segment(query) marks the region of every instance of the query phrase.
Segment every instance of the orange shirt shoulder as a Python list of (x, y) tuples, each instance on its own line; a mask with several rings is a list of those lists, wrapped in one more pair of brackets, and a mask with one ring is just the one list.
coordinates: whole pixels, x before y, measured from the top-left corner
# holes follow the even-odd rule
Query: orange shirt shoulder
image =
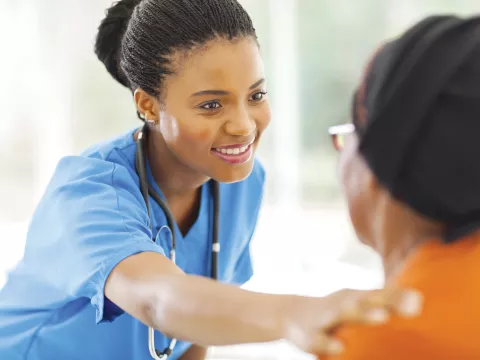
[(378, 359), (397, 360), (418, 360), (432, 359), (439, 360), (461, 360), (480, 359), (480, 232), (469, 237), (451, 244), (444, 244), (439, 241), (433, 241), (423, 244), (416, 251), (406, 262), (401, 273), (394, 282), (399, 286), (417, 289), (425, 296), (423, 313), (417, 318), (407, 319), (394, 316), (387, 324), (379, 326), (344, 326), (335, 334), (344, 342), (346, 350), (342, 355), (333, 357), (320, 357), (321, 360), (374, 360)]

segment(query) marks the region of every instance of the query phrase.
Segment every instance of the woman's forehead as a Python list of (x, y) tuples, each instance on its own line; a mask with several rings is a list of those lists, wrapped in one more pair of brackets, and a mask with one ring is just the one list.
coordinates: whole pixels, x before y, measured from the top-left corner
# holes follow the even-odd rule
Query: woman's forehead
[(200, 91), (206, 88), (211, 89), (215, 88), (224, 89), (230, 87), (234, 88), (239, 87), (249, 87), (256, 82), (264, 77), (264, 67), (260, 52), (256, 43), (253, 39), (247, 38), (237, 41), (219, 40), (215, 40), (199, 49), (196, 49), (187, 54), (180, 54), (172, 59), (173, 64), (179, 65), (175, 72), (175, 78), (185, 86), (192, 88), (192, 91)]

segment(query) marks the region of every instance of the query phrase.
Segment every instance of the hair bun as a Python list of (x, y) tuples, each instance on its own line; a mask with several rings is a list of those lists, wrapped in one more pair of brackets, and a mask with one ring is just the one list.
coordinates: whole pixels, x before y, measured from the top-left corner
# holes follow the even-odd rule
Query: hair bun
[(142, 0), (122, 0), (112, 4), (112, 5), (106, 12), (106, 16), (102, 21), (99, 27), (95, 43), (95, 53), (100, 61), (104, 64), (111, 76), (124, 86), (129, 87), (129, 81), (123, 72), (120, 67), (120, 52), (122, 44), (122, 39), (124, 35), (135, 8)]

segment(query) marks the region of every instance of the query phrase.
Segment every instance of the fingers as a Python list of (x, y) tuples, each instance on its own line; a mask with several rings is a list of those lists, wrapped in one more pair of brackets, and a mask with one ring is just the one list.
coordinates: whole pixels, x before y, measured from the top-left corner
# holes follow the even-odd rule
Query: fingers
[(415, 291), (391, 288), (386, 289), (365, 292), (359, 291), (349, 291), (342, 294), (343, 299), (337, 299), (345, 305), (339, 315), (326, 329), (329, 333), (333, 331), (341, 324), (349, 323), (380, 324), (387, 323), (392, 312), (404, 317), (410, 317), (417, 316), (422, 310), (423, 300), (420, 294)]
[(323, 331), (316, 328), (312, 328), (309, 324), (306, 328), (302, 321), (302, 323), (291, 323), (286, 328), (285, 339), (303, 351), (319, 356), (320, 355), (337, 355), (344, 351), (344, 345), (338, 340), (332, 337), (330, 337)]
[[(285, 338), (303, 350), (316, 355), (325, 354), (337, 354), (343, 351), (343, 345), (337, 340), (330, 337), (340, 324), (382, 324), (388, 321), (391, 313), (397, 313), (402, 316), (412, 317), (419, 314), (422, 308), (423, 302), (421, 295), (415, 291), (389, 288), (384, 290), (366, 291), (345, 290), (331, 295), (325, 298), (298, 298), (300, 302), (293, 306), (294, 311), (289, 326), (285, 327), (286, 334)], [(318, 314), (318, 320), (311, 314)]]
[(367, 309), (378, 308), (383, 308), (387, 310), (392, 310), (399, 315), (406, 317), (413, 317), (420, 314), (423, 304), (423, 299), (420, 293), (413, 290), (408, 290), (393, 288), (388, 289), (372, 291), (359, 299), (359, 303), (362, 307)]
[(390, 315), (388, 310), (383, 307), (377, 306), (369, 306), (366, 304), (358, 301), (348, 306), (347, 306), (338, 319), (330, 328), (331, 329), (341, 324), (346, 323), (359, 323), (378, 324), (382, 324), (388, 321)]
[(328, 337), (328, 336), (322, 333), (316, 333), (316, 334), (307, 339), (305, 343), (296, 344), (299, 348), (308, 353), (316, 355), (328, 355), (332, 356), (341, 354), (344, 350), (344, 345), (338, 340), (332, 337)]

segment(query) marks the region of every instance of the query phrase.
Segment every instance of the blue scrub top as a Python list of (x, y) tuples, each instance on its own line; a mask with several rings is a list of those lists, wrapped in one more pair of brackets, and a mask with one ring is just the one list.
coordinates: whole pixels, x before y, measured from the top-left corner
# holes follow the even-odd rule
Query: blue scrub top
[[(29, 226), (24, 257), (10, 274), (5, 286), (0, 292), (0, 360), (95, 360), (116, 359), (149, 360), (147, 327), (128, 314), (124, 313), (104, 296), (104, 285), (111, 270), (126, 257), (146, 251), (169, 255), (171, 247), (171, 234), (165, 215), (156, 202), (150, 198), (153, 222), (153, 232), (149, 227), (149, 220), (134, 166), (136, 146), (132, 130), (117, 138), (89, 149), (80, 156), (65, 157), (60, 161)], [(219, 281), (242, 285), (252, 277), (252, 267), (249, 246), (256, 224), (263, 193), (265, 173), (259, 162), (255, 161), (253, 172), (246, 180), (237, 183), (220, 185), (220, 223), (219, 236), (221, 247), (219, 258)], [(213, 204), (210, 187), (207, 183), (202, 189), (201, 203), (198, 218), (184, 238), (176, 226), (177, 240), (177, 264), (185, 273), (209, 276), (213, 215)], [(179, 341), (171, 358), (176, 360), (191, 344)], [(156, 347), (162, 351), (168, 344), (169, 340), (156, 332)], [(148, 168), (149, 182), (161, 193)]]

